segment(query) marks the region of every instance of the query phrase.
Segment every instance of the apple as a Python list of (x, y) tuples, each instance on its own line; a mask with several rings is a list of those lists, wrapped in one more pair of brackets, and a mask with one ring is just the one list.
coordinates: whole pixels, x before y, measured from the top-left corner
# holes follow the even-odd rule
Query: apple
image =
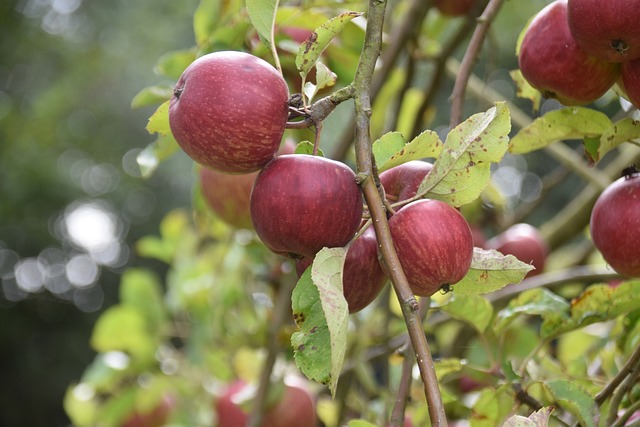
[(466, 15), (472, 8), (476, 4), (477, 0), (434, 0), (434, 5), (443, 15), (452, 16), (459, 16)]
[(631, 277), (640, 277), (640, 173), (632, 167), (625, 170), (623, 176), (612, 183), (599, 196), (593, 208), (590, 221), (590, 230), (593, 243), (610, 266), (621, 275)]
[(410, 199), (415, 196), (421, 183), (426, 176), (432, 169), (432, 164), (424, 161), (415, 160), (407, 162), (384, 171), (379, 174), (380, 182), (385, 191), (386, 199), (392, 204)]
[[(233, 227), (243, 229), (253, 229), (249, 208), (251, 191), (258, 172), (238, 175), (229, 174), (202, 167), (199, 172), (200, 189), (207, 204), (222, 220)], [(295, 150), (295, 143), (287, 138), (277, 154), (293, 154)]]
[(621, 87), (624, 91), (628, 99), (636, 108), (640, 108), (640, 59), (637, 60), (623, 63), (621, 71)]
[(175, 402), (173, 396), (165, 396), (154, 408), (147, 412), (135, 412), (121, 424), (121, 427), (160, 427), (165, 425), (174, 406)]
[[(343, 270), (343, 293), (348, 304), (350, 314), (360, 311), (369, 305), (378, 295), (386, 282), (386, 276), (378, 260), (378, 244), (373, 226), (369, 226), (365, 231), (352, 242), (348, 249)], [(313, 258), (303, 258), (296, 261), (296, 270), (299, 278), (312, 263)]]
[(174, 137), (183, 150), (200, 165), (228, 173), (246, 173), (257, 171), (273, 158), (280, 145), (287, 119), (289, 91), (286, 83), (278, 71), (265, 61), (247, 53), (231, 51), (221, 51), (202, 56), (187, 67), (176, 84), (169, 108), (169, 124)]
[(571, 32), (577, 43), (584, 51), (603, 60), (611, 62), (622, 62), (640, 59), (640, 33), (639, 29), (640, 15), (640, 0), (568, 0), (568, 21)]
[(616, 81), (620, 73), (619, 64), (604, 61), (588, 54), (579, 47), (570, 32), (567, 17), (567, 0), (556, 0), (544, 8), (534, 17), (526, 31), (521, 44), (518, 60), (520, 71), (529, 84), (538, 90), (547, 98), (554, 98), (566, 105), (582, 105), (590, 103), (601, 97)]
[(412, 202), (396, 212), (389, 220), (389, 226), (393, 242), (402, 267), (413, 293), (419, 296), (430, 296), (446, 285), (452, 285), (460, 281), (469, 271), (473, 254), (473, 239), (469, 225), (461, 213), (446, 203), (436, 200), (424, 199)]
[(355, 235), (361, 222), (363, 210), (363, 199), (353, 171), (344, 164), (324, 157), (301, 154), (277, 156), (263, 168), (256, 179), (251, 195), (250, 210), (253, 225), (260, 239), (273, 252), (298, 258), (306, 256), (313, 258), (318, 251), (325, 247), (344, 247)]
[(549, 250), (547, 244), (537, 228), (529, 224), (523, 223), (513, 225), (501, 233), (487, 241), (486, 248), (496, 250), (505, 255), (512, 255), (522, 262), (532, 264), (536, 269), (531, 271), (526, 275), (529, 277), (537, 275), (543, 272), (544, 267)]
[[(261, 427), (315, 427), (317, 423), (315, 404), (309, 391), (300, 381), (296, 383), (285, 383), (283, 394), (277, 402), (265, 410)], [(215, 403), (215, 410), (219, 427), (246, 427), (249, 417), (249, 411), (242, 404), (247, 398), (242, 395), (247, 393), (249, 385), (241, 379), (230, 385)]]

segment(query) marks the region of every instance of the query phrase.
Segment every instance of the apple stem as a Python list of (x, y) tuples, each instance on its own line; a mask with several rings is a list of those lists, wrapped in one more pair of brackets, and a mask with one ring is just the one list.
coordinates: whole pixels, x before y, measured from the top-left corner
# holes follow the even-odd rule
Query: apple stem
[(502, 4), (504, 0), (490, 0), (482, 14), (478, 19), (476, 27), (461, 62), (460, 71), (456, 77), (453, 90), (451, 96), (451, 103), (450, 128), (452, 129), (462, 121), (462, 117), (465, 94), (467, 83), (479, 52), (483, 44), (491, 24)]
[(430, 415), (431, 425), (435, 427), (446, 426), (447, 422), (433, 362), (420, 316), (418, 303), (410, 288), (401, 266), (391, 238), (385, 210), (376, 182), (370, 128), (372, 79), (375, 67), (382, 45), (382, 31), (386, 6), (386, 0), (370, 0), (367, 15), (368, 19), (365, 35), (365, 40), (353, 83), (355, 90), (355, 136), (357, 173), (365, 178), (360, 184), (371, 215), (383, 261), (401, 305), (409, 335), (420, 371)]

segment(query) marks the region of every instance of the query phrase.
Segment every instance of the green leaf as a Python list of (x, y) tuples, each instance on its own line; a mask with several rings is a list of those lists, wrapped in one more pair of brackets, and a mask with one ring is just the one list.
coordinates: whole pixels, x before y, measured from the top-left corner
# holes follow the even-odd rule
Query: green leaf
[(200, 0), (200, 2), (194, 13), (193, 24), (195, 39), (198, 46), (204, 46), (209, 40), (216, 27), (220, 14), (220, 0)]
[(158, 74), (170, 78), (177, 81), (185, 69), (197, 58), (194, 50), (181, 50), (166, 53), (160, 57), (153, 70)]
[(294, 333), (291, 338), (295, 361), (300, 370), (309, 378), (328, 386), (334, 396), (344, 360), (346, 348), (348, 319), (348, 307), (342, 291), (342, 273), (346, 252), (345, 248), (323, 248), (315, 257), (312, 266), (305, 271), (294, 290), (292, 297), (292, 307), (295, 319), (300, 331)]
[(439, 359), (434, 361), (434, 367), (436, 371), (436, 375), (438, 379), (442, 379), (446, 376), (452, 374), (460, 372), (464, 368), (465, 364), (460, 359), (454, 358), (445, 358), (443, 359)]
[(608, 152), (624, 142), (640, 139), (640, 121), (629, 118), (625, 118), (615, 123), (607, 129), (602, 134), (599, 138), (593, 138), (593, 142), (589, 147), (585, 137), (585, 150), (593, 162), (596, 163)]
[(131, 103), (131, 108), (135, 109), (157, 104), (162, 103), (170, 99), (173, 95), (173, 89), (171, 86), (163, 85), (157, 85), (153, 86), (150, 86), (143, 89), (134, 96)]
[[(312, 142), (308, 141), (303, 141), (299, 143), (298, 143), (295, 149), (295, 154), (304, 154), (313, 155), (314, 144)], [(324, 153), (321, 148), (318, 147), (318, 151), (316, 155), (324, 157)]]
[(120, 300), (122, 305), (134, 307), (144, 316), (150, 334), (159, 336), (165, 315), (162, 297), (162, 290), (160, 282), (157, 276), (151, 271), (138, 268), (133, 268), (125, 271), (121, 278), (120, 291)]
[(125, 352), (142, 359), (148, 359), (153, 358), (154, 350), (154, 343), (150, 338), (147, 331), (147, 325), (143, 313), (131, 306), (117, 305), (111, 307), (104, 312), (97, 321), (90, 340), (92, 347), (99, 352), (104, 352), (116, 350)]
[(541, 93), (536, 89), (530, 85), (524, 77), (519, 69), (510, 72), (510, 75), (515, 84), (517, 89), (516, 94), (519, 98), (528, 99), (532, 101), (533, 105), (533, 111), (535, 112), (539, 111), (542, 97)]
[(595, 110), (583, 107), (568, 107), (551, 111), (533, 121), (530, 125), (523, 128), (510, 140), (509, 151), (518, 154), (523, 154), (543, 148), (557, 141), (569, 139), (583, 139), (587, 137), (600, 137), (612, 124), (608, 117), (603, 113)]
[(568, 313), (569, 305), (564, 299), (544, 288), (536, 288), (531, 290), (525, 291), (512, 300), (506, 307), (498, 312), (494, 324), (494, 330), (498, 333), (503, 332), (513, 319), (520, 315), (539, 315), (544, 316), (563, 316), (564, 320), (568, 318)]
[(246, 6), (250, 21), (257, 31), (260, 37), (265, 41), (268, 46), (272, 46), (273, 42), (274, 26), (279, 0), (246, 0)]
[(389, 132), (383, 135), (373, 143), (372, 148), (375, 161), (379, 172), (386, 170), (385, 164), (395, 155), (401, 152), (405, 146), (406, 142), (403, 136), (400, 132), (392, 131), (394, 132)]
[(463, 321), (467, 323), (481, 333), (483, 333), (492, 320), (493, 314), (493, 308), (490, 302), (486, 299), (478, 295), (455, 295), (453, 299), (447, 304), (441, 307), (441, 309), (455, 319)]
[(139, 167), (143, 178), (149, 178), (161, 163), (162, 162), (170, 157), (176, 152), (178, 151), (179, 147), (172, 135), (162, 135), (157, 138), (157, 140), (150, 144), (141, 151), (136, 158)]
[(544, 407), (539, 410), (533, 413), (528, 417), (521, 416), (519, 415), (515, 415), (507, 419), (503, 427), (548, 427), (550, 415), (554, 408), (548, 407)]
[(485, 388), (481, 391), (479, 396), (472, 409), (472, 413), (470, 419), (470, 427), (494, 427), (502, 425), (502, 422), (511, 411), (515, 399), (509, 385), (504, 385), (496, 389)]
[(427, 198), (441, 200), (453, 206), (458, 207), (471, 202), (478, 198), (490, 180), (490, 168), (492, 162), (499, 162), (506, 152), (508, 145), (508, 137), (511, 127), (509, 111), (504, 102), (499, 102), (484, 113), (475, 114), (452, 130), (448, 134), (441, 154), (434, 163), (433, 168), (419, 187), (418, 194), (426, 194)]
[(331, 71), (325, 64), (320, 61), (316, 62), (316, 84), (312, 84), (311, 82), (306, 82), (304, 86), (304, 91), (308, 101), (311, 102), (317, 93), (321, 90), (325, 88), (334, 86), (337, 80), (336, 74)]
[(331, 19), (316, 29), (300, 47), (295, 62), (297, 68), (304, 79), (314, 66), (316, 62), (332, 40), (351, 20), (362, 15), (362, 13), (350, 11), (341, 14)]
[(171, 131), (169, 121), (169, 111), (170, 101), (168, 100), (163, 102), (150, 117), (147, 124), (146, 129), (150, 134), (170, 135)]
[(581, 425), (587, 427), (593, 427), (597, 426), (596, 421), (598, 417), (598, 408), (592, 396), (573, 382), (565, 380), (558, 380), (545, 383), (545, 387), (550, 391), (559, 405), (577, 417)]
[(401, 133), (397, 132), (391, 132), (384, 135), (373, 144), (374, 155), (378, 166), (378, 171), (381, 172), (410, 161), (436, 157), (440, 154), (443, 145), (436, 133), (427, 129), (405, 145), (405, 140)]
[(72, 422), (73, 425), (79, 427), (89, 427), (94, 425), (95, 417), (98, 408), (98, 404), (95, 398), (95, 390), (90, 385), (83, 383), (68, 386), (64, 397), (63, 404), (65, 412)]
[(474, 248), (474, 252), (471, 267), (466, 276), (459, 282), (452, 286), (456, 295), (471, 295), (492, 292), (500, 289), (507, 285), (521, 282), (528, 272), (534, 268), (530, 265), (520, 261), (512, 255), (504, 255), (497, 251)]
[(376, 425), (370, 423), (364, 420), (350, 420), (347, 425), (347, 427), (376, 427)]

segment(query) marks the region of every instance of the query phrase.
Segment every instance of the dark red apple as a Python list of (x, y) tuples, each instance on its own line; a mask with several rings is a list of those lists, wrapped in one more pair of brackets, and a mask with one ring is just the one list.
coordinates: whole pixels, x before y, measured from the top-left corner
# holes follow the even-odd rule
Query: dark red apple
[(473, 238), (467, 221), (456, 209), (443, 202), (435, 200), (423, 199), (411, 203), (396, 212), (389, 220), (389, 226), (393, 242), (401, 264), (413, 293), (419, 296), (430, 296), (446, 285), (453, 285), (462, 279), (469, 271), (473, 254)]
[(459, 16), (466, 15), (476, 3), (478, 0), (434, 0), (434, 6), (443, 14), (449, 16)]
[(622, 62), (640, 59), (640, 0), (568, 0), (568, 22), (573, 36), (580, 47), (586, 52), (603, 60), (611, 62)]
[(379, 178), (381, 184), (385, 190), (386, 199), (392, 204), (410, 199), (415, 196), (421, 183), (426, 176), (432, 169), (432, 164), (424, 161), (415, 160), (410, 161), (387, 170), (380, 173)]
[(496, 250), (505, 255), (512, 255), (522, 262), (532, 264), (536, 269), (531, 271), (526, 275), (529, 277), (542, 273), (549, 250), (547, 244), (537, 228), (525, 223), (521, 223), (513, 225), (498, 235), (487, 241), (486, 248)]
[(604, 61), (588, 54), (579, 47), (570, 32), (567, 17), (567, 0), (556, 0), (540, 11), (531, 22), (522, 40), (518, 59), (520, 71), (529, 84), (540, 91), (546, 98), (555, 98), (565, 105), (582, 105), (590, 103), (601, 97), (616, 81), (619, 75), (619, 64)]
[(121, 427), (160, 427), (165, 425), (174, 406), (175, 402), (173, 396), (164, 396), (156, 407), (147, 412), (135, 412), (122, 423)]
[(264, 60), (243, 52), (224, 51), (203, 55), (186, 68), (175, 86), (169, 109), (169, 123), (174, 137), (183, 150), (200, 165), (228, 173), (248, 173), (258, 170), (273, 158), (280, 145), (288, 115), (288, 102), (289, 94), (287, 84), (277, 70)]
[(629, 168), (622, 177), (615, 181), (603, 191), (597, 200), (593, 208), (590, 221), (591, 236), (594, 244), (607, 262), (614, 270), (622, 275), (630, 277), (640, 277), (640, 175), (635, 168)]
[(636, 108), (640, 108), (640, 59), (628, 62), (622, 64), (621, 79), (622, 84), (621, 87), (627, 95), (628, 99)]
[[(211, 210), (215, 213), (225, 222), (235, 228), (253, 229), (250, 213), (250, 196), (253, 184), (259, 172), (237, 175), (224, 173), (207, 168), (201, 168), (199, 173), (200, 187), (203, 196)], [(288, 139), (284, 143), (278, 152), (280, 154), (293, 154), (295, 151), (295, 143)]]
[[(360, 236), (352, 242), (348, 249), (343, 270), (343, 293), (348, 304), (349, 313), (353, 314), (367, 307), (378, 295), (386, 282), (386, 276), (378, 260), (378, 245), (374, 228), (370, 225)], [(296, 270), (299, 278), (312, 262), (312, 258), (303, 258), (296, 261)]]
[[(301, 384), (285, 384), (284, 393), (280, 400), (266, 410), (260, 427), (315, 427), (317, 423), (315, 404), (309, 391)], [(242, 396), (248, 386), (245, 382), (240, 380), (231, 384), (224, 393), (215, 403), (215, 410), (217, 417), (217, 427), (246, 427), (249, 417), (249, 410), (243, 407), (241, 402), (245, 400)]]
[(250, 213), (255, 230), (262, 241), (273, 252), (298, 258), (305, 256), (312, 257), (323, 247), (343, 247), (353, 238), (360, 225), (363, 211), (363, 199), (353, 171), (344, 164), (324, 157), (300, 154), (277, 156), (262, 169), (255, 182), (250, 201)]

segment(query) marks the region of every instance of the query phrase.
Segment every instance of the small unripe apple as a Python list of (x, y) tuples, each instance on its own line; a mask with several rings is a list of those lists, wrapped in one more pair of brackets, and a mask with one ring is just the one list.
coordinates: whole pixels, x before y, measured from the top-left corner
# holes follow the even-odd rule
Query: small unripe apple
[(277, 156), (261, 170), (256, 180), (251, 194), (250, 209), (253, 225), (260, 239), (273, 252), (298, 258), (306, 256), (313, 258), (318, 251), (325, 247), (343, 247), (353, 238), (360, 225), (363, 211), (363, 199), (353, 171), (344, 164), (324, 157), (300, 154)]
[(170, 413), (173, 409), (175, 402), (173, 396), (164, 396), (156, 407), (147, 412), (135, 412), (121, 424), (121, 427), (160, 427), (165, 425), (169, 418)]
[[(343, 270), (343, 293), (348, 304), (349, 313), (353, 314), (367, 307), (379, 294), (386, 282), (386, 276), (378, 260), (378, 244), (373, 226), (370, 226), (350, 244), (346, 255)], [(296, 261), (296, 270), (299, 278), (312, 262), (312, 258), (303, 258)]]
[(593, 208), (590, 221), (591, 236), (594, 244), (607, 262), (614, 270), (622, 275), (630, 277), (640, 277), (640, 175), (635, 168), (629, 168), (622, 177), (615, 181), (604, 190), (598, 198)]
[(601, 59), (611, 62), (622, 62), (640, 59), (640, 33), (639, 29), (640, 15), (640, 0), (568, 0), (568, 22), (573, 36), (578, 44), (584, 51)]
[(393, 242), (401, 264), (413, 293), (419, 296), (430, 296), (446, 285), (452, 285), (462, 280), (470, 269), (473, 253), (473, 238), (467, 221), (456, 209), (443, 202), (435, 200), (423, 199), (411, 203), (396, 212), (389, 220), (389, 226)]
[(424, 161), (414, 160), (402, 164), (381, 172), (379, 176), (380, 182), (384, 189), (386, 198), (391, 204), (407, 200), (415, 196), (421, 183), (432, 168), (432, 164)]
[(487, 249), (494, 249), (505, 255), (512, 255), (522, 262), (530, 264), (534, 266), (536, 270), (532, 270), (526, 275), (529, 277), (537, 275), (543, 272), (549, 250), (547, 244), (538, 229), (529, 224), (524, 223), (520, 223), (511, 226), (506, 230), (486, 242)]
[(476, 3), (478, 0), (434, 0), (434, 5), (443, 15), (452, 16), (459, 16), (466, 15)]
[(187, 67), (176, 84), (169, 108), (169, 122), (172, 133), (181, 148), (200, 165), (228, 173), (248, 173), (258, 170), (273, 158), (280, 145), (288, 115), (288, 102), (289, 94), (287, 84), (277, 70), (264, 60), (243, 52), (223, 51), (204, 55)]
[(640, 108), (640, 59), (633, 61), (622, 63), (621, 80), (621, 87), (626, 94), (628, 99), (636, 108)]
[(590, 103), (601, 97), (616, 81), (619, 75), (619, 64), (604, 61), (588, 54), (580, 48), (572, 36), (567, 19), (567, 0), (556, 0), (541, 10), (531, 22), (522, 40), (518, 59), (520, 71), (529, 84), (540, 91), (546, 98), (554, 98), (566, 105), (582, 105)]

